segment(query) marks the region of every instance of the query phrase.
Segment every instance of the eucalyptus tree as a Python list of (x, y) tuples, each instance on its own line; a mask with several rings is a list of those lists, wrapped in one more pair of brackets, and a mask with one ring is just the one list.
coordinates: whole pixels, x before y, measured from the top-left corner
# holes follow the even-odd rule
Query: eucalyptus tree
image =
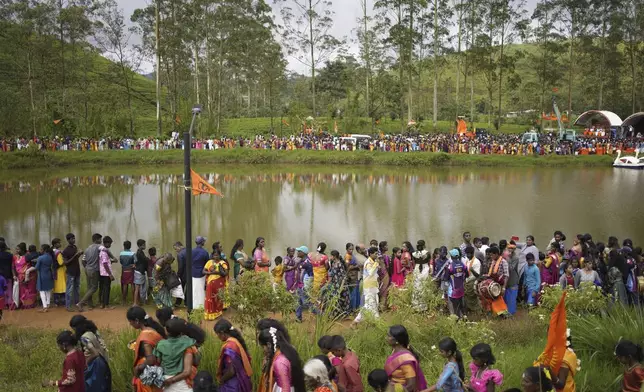
[(315, 83), (316, 75), (316, 68), (330, 58), (341, 48), (343, 42), (329, 33), (333, 26), (334, 11), (330, 0), (275, 0), (281, 4), (281, 15), (283, 23), (283, 39), (282, 43), (287, 51), (287, 53), (310, 70), (311, 82), (312, 111), (314, 116), (317, 116)]

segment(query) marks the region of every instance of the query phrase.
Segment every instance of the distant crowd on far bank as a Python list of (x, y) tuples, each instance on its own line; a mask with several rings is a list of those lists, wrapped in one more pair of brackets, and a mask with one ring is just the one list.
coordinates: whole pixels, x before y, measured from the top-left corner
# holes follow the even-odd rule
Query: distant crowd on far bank
[[(361, 150), (387, 152), (440, 152), (452, 154), (542, 155), (613, 155), (619, 150), (626, 154), (644, 150), (644, 137), (640, 134), (625, 138), (618, 138), (613, 135), (577, 137), (575, 141), (561, 141), (556, 133), (541, 134), (536, 141), (526, 142), (521, 134), (480, 134), (475, 137), (446, 133), (437, 133), (424, 135), (399, 134), (356, 137), (322, 133), (304, 133), (281, 137), (256, 135), (253, 139), (238, 137), (227, 137), (193, 138), (191, 148), (199, 150), (211, 150), (244, 148), (260, 150), (277, 150), (288, 151), (297, 150), (350, 151)], [(183, 149), (183, 142), (177, 132), (170, 138), (103, 138), (42, 137), (7, 139), (0, 139), (0, 151), (4, 152), (19, 151), (30, 146), (45, 151), (94, 151), (117, 150), (164, 150)]]

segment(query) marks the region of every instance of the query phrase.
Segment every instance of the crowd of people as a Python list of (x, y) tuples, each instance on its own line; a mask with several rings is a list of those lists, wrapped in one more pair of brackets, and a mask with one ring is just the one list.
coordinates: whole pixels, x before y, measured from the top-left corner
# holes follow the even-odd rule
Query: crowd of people
[[(227, 320), (221, 317), (214, 326), (214, 334), (222, 342), (216, 369), (202, 369), (201, 362), (204, 356), (218, 355), (201, 348), (208, 336), (200, 327), (175, 316), (171, 308), (162, 308), (156, 312), (157, 321), (142, 308), (134, 306), (127, 311), (126, 317), (132, 327), (139, 331), (136, 340), (129, 345), (134, 352), (132, 385), (135, 392), (253, 392), (291, 391), (296, 392), (365, 392), (359, 353), (349, 349), (343, 335), (322, 336), (317, 343), (321, 353), (304, 362), (291, 342), (287, 329), (278, 320), (262, 319), (256, 325), (256, 341), (264, 353), (259, 384), (253, 386), (251, 357), (243, 335)], [(388, 330), (386, 340), (392, 351), (383, 363), (383, 368), (370, 370), (367, 377), (369, 387), (376, 392), (429, 392), (438, 391), (461, 392), (494, 392), (504, 383), (504, 376), (500, 370), (494, 368), (495, 359), (491, 345), (481, 342), (470, 348), (471, 361), (466, 371), (463, 357), (455, 340), (447, 336), (438, 342), (438, 349), (446, 364), (438, 377), (428, 380), (421, 369), (419, 355), (412, 347), (408, 330), (403, 325), (393, 325)], [(61, 332), (57, 338), (58, 347), (65, 354), (61, 379), (42, 382), (44, 387), (57, 387), (59, 391), (80, 392), (111, 392), (111, 372), (106, 345), (94, 323), (82, 315), (74, 315), (69, 324), (72, 329)], [(538, 361), (524, 370), (520, 388), (505, 389), (505, 392), (550, 392), (555, 391), (574, 392), (578, 363), (573, 347), (569, 345), (557, 371), (553, 371), (547, 364)], [(615, 348), (615, 356), (625, 367), (622, 384), (622, 392), (640, 391), (644, 379), (643, 352), (640, 346), (630, 341), (620, 340)]]
[[(220, 391), (252, 391), (250, 360), (243, 338), (223, 316), (226, 305), (220, 293), (246, 273), (270, 273), (274, 286), (282, 285), (297, 298), (296, 319), (302, 322), (304, 310), (328, 314), (337, 319), (352, 318), (354, 324), (387, 310), (389, 293), (401, 287), (412, 291), (412, 305), (420, 311), (428, 309), (423, 297), (416, 294), (428, 287), (443, 299), (445, 309), (459, 319), (477, 311), (505, 318), (514, 315), (520, 302), (536, 307), (545, 286), (559, 285), (574, 290), (601, 289), (612, 301), (633, 306), (639, 305), (644, 282), (644, 261), (641, 247), (633, 247), (632, 240), (609, 237), (607, 243), (595, 242), (590, 234), (577, 235), (568, 249), (565, 234), (558, 230), (541, 252), (530, 234), (522, 243), (517, 236), (492, 243), (487, 236), (475, 237), (465, 231), (458, 247), (441, 246), (430, 252), (424, 240), (418, 240), (415, 247), (408, 241), (390, 249), (386, 241), (371, 240), (368, 245), (347, 243), (342, 253), (321, 243), (311, 252), (306, 245), (286, 248), (284, 255), (269, 258), (264, 237), (257, 238), (250, 253), (246, 253), (243, 239), (237, 240), (227, 256), (220, 241), (207, 250), (205, 237), (197, 236), (192, 252), (191, 269), (187, 270), (185, 247), (178, 241), (174, 246), (179, 270), (173, 270), (174, 254), (159, 252), (140, 238), (133, 250), (130, 240), (123, 241), (123, 250), (115, 257), (110, 236), (92, 235), (92, 244), (84, 251), (77, 248), (75, 234), (66, 234), (67, 247), (57, 238), (39, 248), (19, 242), (12, 254), (5, 239), (0, 237), (0, 310), (6, 308), (16, 311), (41, 306), (40, 312), (48, 312), (52, 306), (65, 306), (69, 312), (82, 312), (94, 306), (93, 297), (97, 290), (100, 309), (112, 309), (110, 289), (117, 276), (112, 264), (120, 263), (121, 304), (130, 306), (126, 319), (141, 333), (132, 347), (136, 356), (133, 383), (137, 392), (156, 390), (175, 391), (205, 390), (198, 386), (213, 378), (207, 374), (197, 374), (205, 333), (198, 327), (172, 316), (174, 308), (183, 304), (187, 279), (192, 281), (193, 308), (203, 308), (205, 320), (216, 320), (215, 333), (224, 343), (216, 375)], [(319, 343), (322, 354), (303, 365), (283, 326), (274, 320), (265, 320), (257, 329), (257, 339), (265, 354), (260, 392), (279, 390), (329, 392), (363, 392), (358, 354), (347, 349), (343, 336), (324, 337)], [(454, 340), (446, 337), (437, 344), (447, 364), (434, 385), (427, 384), (404, 326), (393, 326), (387, 339), (393, 350), (383, 369), (369, 373), (369, 384), (377, 391), (494, 391), (504, 376), (492, 367), (494, 360), (490, 346), (482, 342), (471, 349), (470, 379), (467, 383), (463, 359)], [(66, 353), (62, 379), (47, 384), (64, 391), (108, 391), (111, 375), (106, 347), (93, 323), (78, 313), (69, 323), (74, 332), (65, 331), (58, 336), (58, 346)], [(523, 391), (575, 391), (576, 357), (570, 348), (564, 357), (561, 371), (543, 376), (549, 369), (543, 366), (526, 369), (522, 383)], [(639, 391), (644, 379), (641, 347), (622, 339), (615, 349), (618, 359), (627, 366), (623, 383), (623, 391)], [(141, 306), (151, 299), (157, 307), (158, 324)], [(87, 292), (79, 295), (81, 269), (85, 269)]]
[[(542, 134), (537, 141), (524, 142), (521, 134), (480, 134), (474, 138), (450, 133), (379, 135), (373, 138), (361, 138), (357, 140), (321, 132), (321, 133), (303, 133), (286, 137), (257, 135), (253, 138), (214, 137), (193, 139), (191, 148), (201, 150), (211, 150), (241, 148), (269, 150), (335, 150), (352, 151), (357, 149), (388, 152), (413, 152), (418, 151), (457, 154), (556, 155), (594, 155), (613, 154), (617, 149), (628, 152), (644, 147), (644, 140), (641, 134), (626, 138), (590, 136), (579, 137), (574, 141), (561, 141), (556, 133)], [(183, 149), (183, 141), (175, 135), (171, 138), (99, 138), (95, 139), (87, 138), (56, 137), (52, 138), (41, 137), (9, 139), (0, 139), (0, 151), (6, 152), (20, 150), (26, 148), (31, 144), (42, 150), (53, 151), (150, 150)]]

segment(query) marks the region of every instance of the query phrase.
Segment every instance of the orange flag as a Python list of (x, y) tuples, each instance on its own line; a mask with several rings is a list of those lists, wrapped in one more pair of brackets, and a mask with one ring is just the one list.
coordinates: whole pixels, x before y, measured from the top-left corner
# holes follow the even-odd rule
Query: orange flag
[(564, 291), (558, 304), (553, 311), (551, 315), (546, 346), (543, 352), (539, 357), (537, 362), (545, 366), (549, 366), (554, 374), (558, 374), (567, 348), (567, 326), (565, 300), (567, 292)]
[(195, 195), (208, 194), (212, 194), (217, 195), (223, 197), (221, 193), (198, 174), (193, 170), (191, 168), (191, 178), (192, 194)]

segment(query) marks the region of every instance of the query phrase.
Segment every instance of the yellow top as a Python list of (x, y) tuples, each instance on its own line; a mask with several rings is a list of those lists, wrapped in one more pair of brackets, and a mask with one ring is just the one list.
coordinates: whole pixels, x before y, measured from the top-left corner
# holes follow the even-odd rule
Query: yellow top
[(61, 251), (59, 252), (56, 258), (56, 262), (58, 263), (58, 266), (56, 278), (54, 285), (53, 294), (66, 294), (66, 265), (65, 267), (64, 262)]
[(284, 272), (284, 268), (283, 264), (280, 264), (275, 266), (271, 272), (274, 279), (274, 283), (279, 284), (281, 284), (283, 279)]
[[(226, 274), (228, 273), (228, 266), (226, 262), (222, 260), (216, 262), (213, 260), (209, 260), (206, 264), (204, 268), (209, 271), (214, 272), (216, 271), (216, 267), (219, 267), (223, 269)], [(209, 283), (214, 280), (219, 279), (224, 279), (226, 278), (218, 274), (210, 274), (212, 275), (207, 275), (207, 280), (206, 278), (207, 283)]]
[(563, 360), (562, 367), (568, 368), (569, 371), (564, 388), (556, 391), (560, 392), (576, 392), (576, 387), (574, 379), (578, 367), (576, 354), (570, 350), (566, 350)]

